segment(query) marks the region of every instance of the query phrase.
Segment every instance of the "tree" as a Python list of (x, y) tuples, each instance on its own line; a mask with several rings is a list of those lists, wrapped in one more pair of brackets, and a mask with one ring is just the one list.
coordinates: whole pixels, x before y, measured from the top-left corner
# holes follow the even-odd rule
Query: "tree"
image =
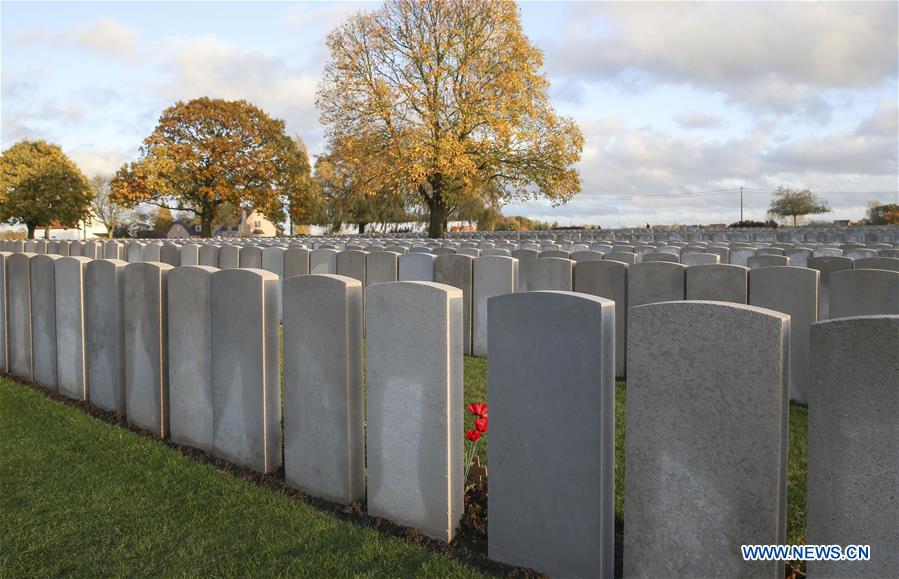
[(294, 224), (304, 225), (325, 222), (323, 201), (321, 195), (321, 189), (314, 180), (312, 174), (312, 168), (309, 158), (308, 149), (301, 137), (295, 135), (294, 139), (299, 153), (295, 159), (294, 178), (287, 190), (288, 210), (292, 228)]
[(211, 237), (211, 227), (218, 207), (227, 202), (236, 207), (254, 208), (276, 224), (284, 219), (283, 208), (297, 169), (300, 152), (295, 141), (286, 135), (284, 122), (270, 117), (262, 110), (244, 101), (228, 101), (203, 97), (185, 103), (180, 101), (164, 111), (155, 130), (144, 141), (138, 161), (122, 166), (112, 184), (116, 200), (133, 206), (142, 202), (193, 213), (200, 219), (202, 236)]
[(885, 204), (881, 204), (878, 200), (869, 204), (868, 208), (866, 221), (870, 225), (899, 225), (899, 204), (895, 203)]
[(91, 210), (93, 215), (107, 230), (107, 238), (112, 239), (115, 230), (124, 216), (125, 209), (121, 204), (116, 201), (112, 195), (111, 186), (112, 176), (99, 174), (91, 177), (89, 181), (93, 195), (91, 202)]
[(543, 54), (523, 34), (518, 7), (510, 0), (433, 0), (388, 0), (380, 10), (355, 14), (326, 38), (330, 54), (316, 100), (331, 148), (344, 148), (343, 157), (354, 156), (363, 170), (357, 178), (367, 193), (385, 191), (405, 197), (429, 209), (429, 236), (442, 237), (450, 211), (468, 197), (479, 196), (494, 207), (506, 201), (542, 196), (563, 204), (580, 190), (580, 176), (573, 166), (580, 158), (584, 137), (572, 120), (556, 114), (548, 99), (549, 82), (541, 72)]
[(89, 215), (91, 196), (91, 187), (86, 178), (75, 164), (63, 152), (59, 146), (42, 140), (34, 141), (23, 140), (13, 145), (0, 156), (0, 221), (25, 224), (28, 231), (28, 238), (33, 239), (35, 230), (40, 224), (49, 227), (52, 222), (57, 222), (65, 227), (74, 227)]
[(788, 188), (781, 185), (772, 195), (772, 200), (768, 211), (769, 215), (775, 215), (781, 217), (793, 217), (793, 227), (797, 227), (797, 218), (804, 215), (825, 213), (830, 211), (826, 201), (819, 198), (810, 191), (806, 189), (801, 190)]

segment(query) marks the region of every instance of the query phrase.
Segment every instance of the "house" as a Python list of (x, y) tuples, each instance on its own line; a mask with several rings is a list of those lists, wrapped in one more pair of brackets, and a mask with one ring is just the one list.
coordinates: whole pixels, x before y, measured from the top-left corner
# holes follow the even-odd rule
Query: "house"
[(200, 236), (201, 231), (201, 226), (195, 223), (191, 223), (184, 221), (176, 221), (167, 232), (166, 237), (169, 239), (180, 239)]
[(278, 228), (260, 213), (253, 209), (242, 209), (240, 218), (231, 223), (219, 227), (213, 232), (215, 236), (228, 237), (249, 237), (253, 236), (264, 237), (275, 237), (278, 233)]
[[(54, 240), (66, 240), (70, 241), (81, 240), (90, 240), (107, 237), (107, 228), (95, 218), (89, 217), (79, 223), (78, 227), (73, 227), (65, 228), (59, 223), (55, 221), (50, 224), (47, 239)], [(35, 232), (35, 238), (39, 239), (43, 239), (45, 235), (45, 227), (39, 227)]]

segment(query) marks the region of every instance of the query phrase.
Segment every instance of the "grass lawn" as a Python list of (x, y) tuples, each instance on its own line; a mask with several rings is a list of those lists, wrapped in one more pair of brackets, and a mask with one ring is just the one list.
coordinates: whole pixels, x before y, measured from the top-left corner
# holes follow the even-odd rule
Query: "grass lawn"
[[(171, 448), (96, 419), (75, 408), (49, 400), (26, 387), (0, 378), (0, 525), (0, 576), (95, 575), (198, 575), (307, 576), (342, 575), (456, 577), (480, 576), (478, 572), (436, 552), (337, 518), (290, 497), (244, 481), (213, 466), (197, 463)], [(806, 408), (790, 406), (787, 544), (805, 543)], [(616, 517), (621, 519), (623, 503), (625, 384), (618, 382), (616, 396)], [(465, 358), (465, 403), (487, 401), (487, 360)], [(476, 450), (485, 466), (488, 436), (480, 441)], [(471, 428), (471, 417), (466, 415), (466, 428)]]

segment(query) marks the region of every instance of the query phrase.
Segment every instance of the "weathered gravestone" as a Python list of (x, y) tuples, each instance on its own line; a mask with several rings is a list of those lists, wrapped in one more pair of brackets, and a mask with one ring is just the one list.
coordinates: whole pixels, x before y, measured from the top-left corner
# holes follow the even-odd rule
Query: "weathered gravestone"
[(348, 277), (332, 275), (310, 275), (290, 278), (284, 282), (284, 454), (285, 478), (289, 484), (311, 495), (346, 504), (365, 497), (365, 481), (362, 331), (362, 286), (360, 281)]
[(830, 318), (830, 284), (831, 274), (838, 271), (851, 270), (854, 266), (853, 260), (845, 257), (835, 256), (826, 256), (818, 257), (816, 256), (808, 259), (808, 267), (816, 270), (820, 272), (819, 285), (819, 307), (818, 320), (825, 320)]
[(167, 275), (168, 352), (168, 376), (170, 411), (170, 437), (173, 442), (211, 451), (213, 447), (212, 317), (211, 300), (211, 276), (219, 269), (207, 266), (186, 266), (173, 269)]
[(379, 283), (394, 282), (398, 280), (398, 254), (385, 251), (377, 251), (366, 254), (366, 270), (366, 285), (368, 286)]
[(475, 259), (469, 256), (457, 255), (442, 255), (437, 257), (435, 261), (434, 278), (435, 282), (452, 286), (462, 290), (463, 294), (463, 353), (469, 356), (472, 352), (472, 312), (473, 274), (473, 266)]
[(706, 300), (730, 302), (743, 304), (747, 303), (749, 268), (728, 264), (713, 264), (687, 267), (685, 276), (686, 284), (685, 299), (690, 300)]
[(812, 382), (809, 394), (808, 437), (808, 543), (822, 545), (870, 545), (870, 561), (808, 561), (808, 577), (894, 577), (899, 566), (899, 502), (899, 437), (897, 433), (899, 409), (899, 366), (896, 362), (899, 349), (899, 315), (837, 319), (813, 324), (811, 330)]
[(518, 267), (519, 276), (518, 281), (518, 291), (521, 292), (528, 291), (527, 286), (528, 271), (531, 263), (535, 260), (539, 258), (540, 252), (536, 250), (528, 249), (521, 249), (517, 250), (511, 251), (511, 257), (519, 260)]
[(829, 315), (829, 319), (858, 316), (899, 314), (899, 272), (871, 269), (837, 271), (831, 274)]
[(615, 387), (613, 367), (614, 349), (614, 304), (607, 299), (568, 292), (540, 291), (499, 296), (489, 299), (489, 374), (491, 413), (489, 456), (490, 470), (490, 512), (488, 548), (490, 559), (534, 569), (552, 576), (614, 577), (614, 423)]
[(254, 245), (246, 245), (239, 248), (239, 268), (249, 268), (260, 269), (263, 267), (262, 262), (262, 248)]
[(124, 270), (127, 264), (119, 260), (94, 260), (87, 264), (84, 275), (84, 300), (85, 332), (88, 396), (92, 404), (102, 409), (124, 415), (126, 409), (125, 400), (124, 306)]
[(624, 577), (713, 576), (717, 577), (756, 576), (783, 577), (783, 561), (744, 561), (739, 546), (747, 544), (781, 544), (785, 543), (786, 473), (788, 421), (788, 352), (791, 325), (787, 315), (750, 306), (718, 302), (686, 301), (639, 306), (629, 310), (625, 502), (624, 509)]
[(359, 280), (365, 287), (366, 281), (366, 259), (367, 253), (360, 250), (347, 250), (337, 253), (336, 270), (337, 274)]
[(266, 473), (274, 471), (281, 465), (279, 316), (280, 304), (280, 286), (276, 274), (260, 269), (247, 268), (222, 270), (211, 275), (212, 298), (214, 454), (238, 465)]
[(446, 285), (428, 282), (396, 282), (373, 286), (368, 290), (366, 312), (367, 343), (366, 349), (367, 461), (368, 471), (367, 492), (369, 513), (418, 529), (425, 536), (451, 542), (463, 513), (463, 410), (462, 291)]
[(434, 281), (434, 274), (436, 255), (424, 253), (408, 253), (399, 256), (398, 261), (398, 281)]
[(200, 245), (189, 243), (181, 246), (180, 251), (180, 260), (178, 265), (184, 266), (188, 265), (193, 266), (199, 265), (199, 257)]
[(473, 266), (472, 299), (472, 355), (483, 357), (487, 355), (488, 318), (487, 313), (487, 300), (495, 296), (513, 293), (517, 290), (518, 272), (518, 262), (515, 258), (502, 256), (488, 256), (475, 259)]
[(284, 279), (299, 275), (306, 275), (310, 273), (310, 250), (304, 247), (296, 246), (291, 246), (284, 252)]
[(125, 402), (128, 421), (163, 438), (168, 435), (169, 421), (169, 406), (167, 352), (167, 324), (166, 287), (167, 275), (173, 266), (158, 262), (128, 264), (124, 271), (124, 300)]
[(84, 400), (88, 399), (85, 352), (84, 285), (84, 276), (86, 265), (92, 261), (85, 257), (62, 257), (55, 262), (55, 277), (56, 293), (55, 298), (56, 326), (57, 380), (59, 393), (77, 400)]
[(575, 261), (566, 258), (554, 257), (542, 257), (529, 264), (527, 285), (530, 291), (550, 290), (567, 291), (572, 291), (574, 267)]
[(219, 256), (220, 246), (213, 244), (205, 244), (200, 247), (198, 254), (198, 265), (214, 267), (219, 268)]
[(623, 378), (626, 374), (626, 350), (627, 342), (626, 337), (628, 302), (627, 296), (628, 276), (628, 264), (611, 260), (578, 263), (575, 268), (574, 291), (602, 297), (614, 301), (615, 327), (615, 376)]
[(218, 252), (218, 267), (221, 269), (235, 269), (240, 267), (240, 258), (241, 246), (235, 245), (223, 245)]
[(33, 380), (38, 384), (54, 392), (58, 390), (57, 361), (55, 262), (61, 257), (58, 255), (37, 255), (32, 258), (30, 270), (31, 278), (31, 323)]
[(790, 369), (790, 399), (804, 404), (808, 404), (809, 378), (809, 329), (811, 324), (817, 321), (819, 272), (812, 269), (788, 266), (754, 269), (749, 274), (749, 304), (755, 306), (777, 311), (791, 316)]
[(337, 259), (338, 251), (334, 249), (315, 249), (310, 254), (310, 265), (309, 274), (337, 274)]

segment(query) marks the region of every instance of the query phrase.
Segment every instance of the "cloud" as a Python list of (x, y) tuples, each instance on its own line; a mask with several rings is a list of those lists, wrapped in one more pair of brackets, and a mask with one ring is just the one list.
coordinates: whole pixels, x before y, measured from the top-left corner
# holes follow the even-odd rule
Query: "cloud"
[(698, 110), (686, 110), (679, 113), (675, 116), (675, 121), (681, 128), (688, 129), (713, 129), (723, 126), (724, 120), (720, 117), (710, 115)]
[(15, 42), (25, 44), (48, 44), (64, 47), (76, 47), (101, 56), (116, 60), (137, 61), (141, 56), (138, 47), (135, 31), (131, 26), (113, 18), (105, 17), (81, 26), (72, 26), (60, 33), (34, 28), (25, 29), (16, 35)]
[(97, 174), (110, 175), (115, 173), (123, 164), (136, 158), (138, 150), (128, 151), (115, 148), (93, 147), (87, 147), (66, 151), (67, 155), (76, 163), (84, 174), (89, 177)]
[(856, 134), (861, 135), (871, 135), (889, 138), (895, 140), (899, 139), (899, 107), (895, 101), (887, 100), (882, 100), (877, 106), (870, 116), (863, 120), (856, 129)]
[(777, 2), (706, 2), (626, 3), (604, 2), (574, 4), (567, 28), (544, 46), (549, 73), (579, 79), (612, 81), (630, 90), (639, 90), (659, 82), (683, 84), (724, 93), (730, 102), (742, 104), (755, 111), (798, 112), (826, 120), (829, 113), (819, 94), (822, 90), (874, 87), (897, 76), (897, 3), (822, 2), (818, 3)]

